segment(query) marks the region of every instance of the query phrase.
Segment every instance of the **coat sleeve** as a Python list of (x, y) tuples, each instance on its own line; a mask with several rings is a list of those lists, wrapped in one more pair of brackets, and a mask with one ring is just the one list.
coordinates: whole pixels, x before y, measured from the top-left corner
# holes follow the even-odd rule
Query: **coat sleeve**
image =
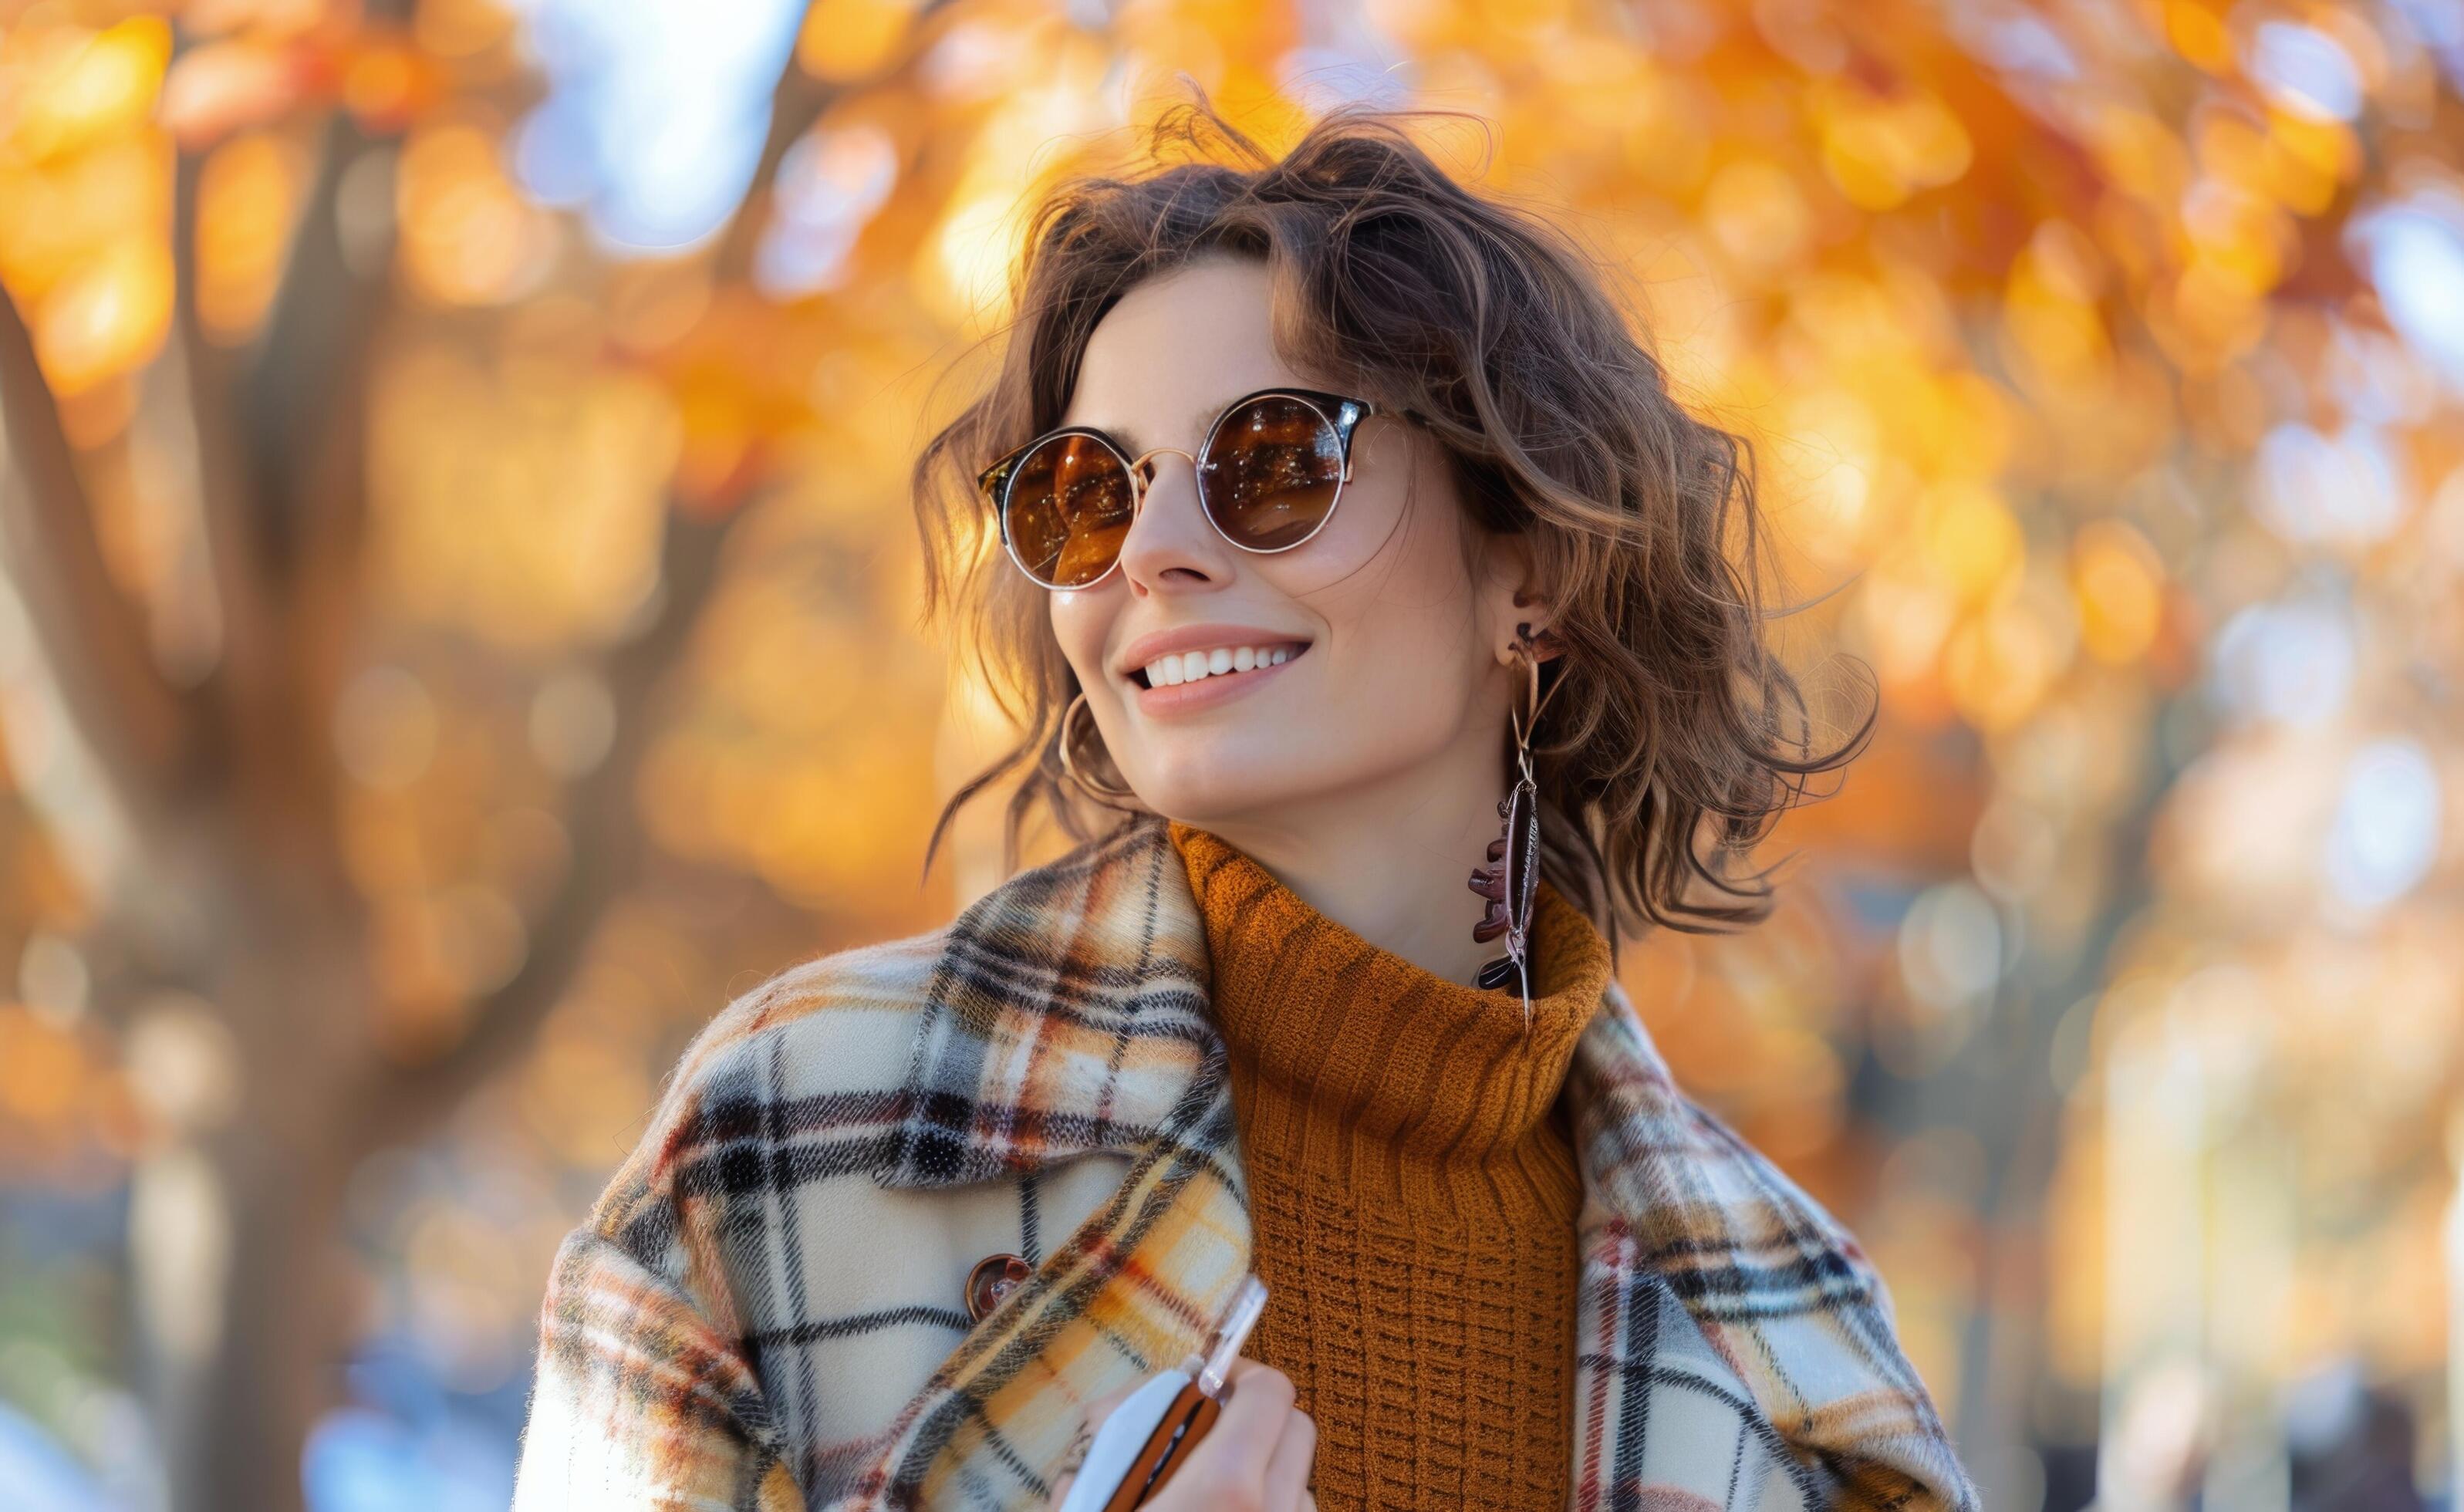
[(705, 1027), (683, 1058), (645, 1132), (581, 1225), (565, 1238), (554, 1260), (540, 1314), (537, 1367), (517, 1477), (513, 1512), (800, 1512), (805, 1502), (788, 1463), (775, 1414), (746, 1347), (724, 1254), (725, 1219), (714, 1196), (685, 1197), (694, 1184), (679, 1172), (707, 1152), (715, 1135), (712, 1088), (762, 1005), (750, 994)]
[(733, 1338), (677, 1281), (651, 1267), (610, 1236), (586, 1225), (568, 1236), (557, 1255), (542, 1310), (538, 1366), (513, 1502), (515, 1512), (791, 1512), (804, 1501), (783, 1459), (758, 1376)]
[(1883, 1277), (1849, 1229), (1707, 1109), (1688, 1102), (1697, 1120), (1728, 1151), (1762, 1196), (1763, 1218), (1751, 1229), (1768, 1237), (1765, 1258), (1787, 1257), (1740, 1287), (1765, 1307), (1756, 1328), (1766, 1347), (1737, 1350), (1739, 1363), (1793, 1450), (1831, 1486), (1831, 1512), (1981, 1512), (1982, 1501), (1925, 1386), (1899, 1339), (1895, 1304)]
[(1806, 1418), (1807, 1441), (1803, 1444), (1840, 1479), (1839, 1508), (1893, 1509), (1897, 1512), (1981, 1512), (1981, 1494), (1961, 1460), (1926, 1390), (1899, 1345), (1894, 1305), (1884, 1281), (1843, 1230), (1838, 1230), (1850, 1270), (1865, 1282), (1865, 1297), (1843, 1304), (1839, 1325), (1847, 1333), (1870, 1339), (1877, 1353), (1885, 1355), (1897, 1385), (1870, 1391)]

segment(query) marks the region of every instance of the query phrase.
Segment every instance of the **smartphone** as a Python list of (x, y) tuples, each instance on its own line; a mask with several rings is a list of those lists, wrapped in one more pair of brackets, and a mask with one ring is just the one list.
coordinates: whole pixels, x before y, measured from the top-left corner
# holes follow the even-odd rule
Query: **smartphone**
[(1155, 1373), (1114, 1409), (1100, 1425), (1059, 1512), (1128, 1512), (1156, 1494), (1219, 1415), (1226, 1374), (1262, 1313), (1267, 1290), (1262, 1279), (1253, 1272), (1244, 1276), (1200, 1352), (1185, 1357), (1179, 1367)]

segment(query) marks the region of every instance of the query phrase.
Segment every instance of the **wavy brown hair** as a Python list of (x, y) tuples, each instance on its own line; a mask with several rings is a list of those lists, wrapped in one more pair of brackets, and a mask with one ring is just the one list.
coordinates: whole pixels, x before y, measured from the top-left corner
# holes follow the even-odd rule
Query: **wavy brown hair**
[[(1419, 419), (1440, 441), (1470, 527), (1526, 537), (1561, 654), (1543, 665), (1549, 704), (1531, 747), (1543, 815), (1543, 876), (1603, 927), (1614, 951), (1620, 918), (1705, 933), (1759, 920), (1771, 909), (1771, 866), (1749, 872), (1742, 864), (1814, 774), (1845, 765), (1871, 736), (1875, 707), (1837, 747), (1815, 755), (1806, 700), (1768, 642), (1751, 441), (1690, 415), (1669, 393), (1661, 366), (1603, 290), (1600, 267), (1543, 218), (1465, 189), (1406, 134), (1411, 120), (1461, 112), (1343, 107), (1319, 117), (1279, 160), (1221, 117), (1200, 94), (1165, 111), (1150, 133), (1150, 170), (1131, 176), (1081, 175), (1060, 184), (1033, 210), (997, 374), (986, 390), (928, 440), (910, 480), (926, 548), (926, 620), (954, 599), (965, 609), (962, 639), (1023, 738), (948, 800), (926, 850), (926, 868), (955, 813), (986, 787), (1023, 768), (1005, 828), (1005, 869), (1016, 868), (1021, 827), (1041, 808), (1080, 843), (1116, 828), (1067, 777), (1060, 759), (1061, 718), (1080, 688), (1049, 627), (1047, 594), (1010, 566), (975, 474), (997, 456), (1062, 421), (1092, 329), (1132, 286), (1206, 254), (1259, 258), (1269, 268), (1279, 352), (1292, 367)], [(1071, 759), (1122, 785), (1093, 738)]]

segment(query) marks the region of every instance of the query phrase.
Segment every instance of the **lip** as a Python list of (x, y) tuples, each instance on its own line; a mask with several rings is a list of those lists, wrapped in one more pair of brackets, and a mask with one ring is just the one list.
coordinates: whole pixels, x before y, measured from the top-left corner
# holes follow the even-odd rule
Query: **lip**
[[(1141, 715), (1165, 717), (1207, 709), (1255, 690), (1302, 659), (1313, 644), (1309, 637), (1259, 626), (1215, 622), (1179, 626), (1140, 636), (1126, 646), (1116, 672), (1129, 687)], [(1171, 654), (1224, 646), (1293, 645), (1295, 651), (1283, 663), (1243, 672), (1217, 675), (1171, 687), (1141, 687), (1134, 676), (1151, 662)]]
[(1211, 675), (1196, 682), (1158, 688), (1141, 688), (1132, 682), (1135, 705), (1142, 715), (1163, 717), (1207, 709), (1255, 690), (1300, 662), (1308, 649), (1305, 646), (1283, 663), (1243, 672)]
[(1166, 654), (1226, 646), (1295, 644), (1305, 647), (1311, 643), (1309, 637), (1257, 626), (1207, 622), (1151, 633), (1132, 641), (1121, 654), (1115, 672), (1126, 680)]

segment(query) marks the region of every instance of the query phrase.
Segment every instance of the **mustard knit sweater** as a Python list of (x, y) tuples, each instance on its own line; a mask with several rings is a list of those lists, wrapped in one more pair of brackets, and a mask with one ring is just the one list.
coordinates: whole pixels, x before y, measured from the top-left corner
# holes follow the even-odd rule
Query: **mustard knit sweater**
[(1168, 827), (1203, 914), (1212, 963), (1211, 1003), (1226, 1045), (1259, 1271), (1270, 1295), (1244, 1352), (1287, 1373), (1319, 1432), (1311, 1487), (1320, 1508), (1563, 1508), (1570, 1476), (1576, 1223), (1583, 1194), (1559, 1092), (1577, 1037), (1601, 1000), (1610, 971), (1608, 946), (1588, 917), (1541, 882), (1531, 928), (1532, 1021), (1527, 1038), (1520, 994), (1446, 981), (1323, 916), (1252, 859), (1213, 834), (1174, 821)]

